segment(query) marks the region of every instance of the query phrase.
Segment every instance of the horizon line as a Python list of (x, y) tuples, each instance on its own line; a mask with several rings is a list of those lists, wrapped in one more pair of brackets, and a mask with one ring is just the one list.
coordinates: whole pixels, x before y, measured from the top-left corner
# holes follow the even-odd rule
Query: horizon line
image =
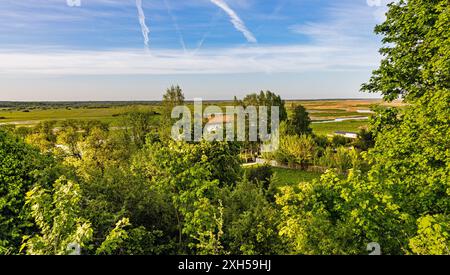
[[(128, 103), (152, 103), (161, 102), (164, 100), (0, 100), (0, 103)], [(296, 99), (291, 98), (287, 99), (281, 99), (286, 102), (289, 101), (326, 101), (349, 100), (383, 100), (383, 97), (375, 98), (361, 98), (359, 97), (355, 98), (350, 97), (346, 98), (325, 98), (303, 99), (298, 98)], [(203, 102), (233, 102), (233, 99), (202, 99)], [(184, 102), (194, 102), (196, 99), (189, 99)]]

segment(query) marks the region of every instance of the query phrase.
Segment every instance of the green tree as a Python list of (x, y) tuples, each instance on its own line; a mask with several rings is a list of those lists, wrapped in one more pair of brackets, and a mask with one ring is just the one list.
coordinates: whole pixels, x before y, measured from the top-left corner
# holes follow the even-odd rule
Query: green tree
[(447, 0), (416, 0), (408, 1), (402, 0), (390, 4), (386, 21), (375, 28), (376, 33), (383, 36), (384, 47), (379, 50), (384, 57), (379, 68), (373, 72), (371, 80), (362, 87), (363, 91), (372, 92), (381, 92), (386, 100), (390, 101), (402, 97), (408, 102), (413, 102), (428, 93), (443, 89), (450, 89), (450, 70), (448, 60), (450, 51), (449, 16), (449, 4)]
[[(84, 255), (92, 245), (93, 231), (90, 221), (82, 217), (82, 194), (80, 186), (76, 183), (61, 176), (54, 184), (52, 189), (47, 189), (40, 186), (36, 186), (26, 194), (26, 201), (31, 209), (31, 214), (39, 228), (39, 232), (30, 236), (24, 236), (24, 241), (21, 250), (25, 250), (27, 254), (36, 255), (66, 255), (72, 253), (71, 246), (78, 246)], [(117, 254), (122, 248), (124, 242), (128, 237), (128, 233), (124, 228), (130, 225), (128, 218), (122, 218), (117, 222), (115, 226), (105, 237), (96, 250), (96, 254)]]
[(375, 143), (375, 140), (373, 132), (369, 131), (364, 128), (363, 128), (359, 131), (358, 136), (358, 137), (353, 143), (355, 147), (363, 151), (366, 151), (374, 147)]
[(42, 155), (39, 151), (7, 133), (0, 131), (0, 254), (13, 254), (18, 253), (22, 236), (33, 232), (35, 228), (29, 216), (30, 211), (25, 205), (25, 193), (36, 184), (44, 184), (49, 181), (53, 181), (57, 176), (58, 172), (57, 165), (51, 157), (46, 155)]
[(182, 89), (177, 84), (176, 86), (172, 86), (166, 90), (165, 94), (163, 95), (163, 99), (162, 103), (164, 111), (164, 116), (169, 119), (170, 119), (172, 110), (175, 106), (183, 105), (185, 100), (185, 98)]
[(270, 255), (286, 253), (285, 247), (278, 235), (277, 227), (280, 221), (278, 211), (266, 198), (266, 191), (263, 187), (251, 182), (244, 180), (232, 188), (223, 188), (222, 193), (224, 207), (224, 246), (226, 251), (234, 255)]
[[(385, 46), (380, 50), (384, 57), (379, 69), (375, 71), (369, 83), (363, 85), (363, 90), (371, 92), (381, 92), (388, 101), (401, 97), (410, 105), (395, 116), (391, 114), (388, 125), (394, 126), (382, 127), (376, 138), (376, 145), (370, 154), (374, 172), (382, 179), (386, 190), (402, 210), (402, 216), (407, 217), (402, 236), (414, 235), (424, 218), (431, 213), (445, 216), (449, 214), (450, 204), (449, 192), (450, 120), (450, 42), (450, 6), (446, 0), (415, 0), (391, 3), (386, 22), (376, 27), (376, 32), (383, 35)], [(409, 250), (407, 238), (403, 238), (401, 246), (404, 250)]]
[(238, 150), (232, 148), (232, 143), (222, 142), (202, 142), (192, 144), (180, 141), (168, 140), (147, 145), (134, 160), (133, 169), (134, 173), (148, 178), (151, 188), (161, 194), (165, 194), (171, 202), (175, 216), (177, 231), (178, 253), (218, 253), (222, 250), (219, 241), (221, 234), (221, 221), (219, 187), (234, 185), (241, 175), (241, 170), (238, 155)]
[[(385, 46), (380, 50), (384, 57), (379, 69), (375, 71), (369, 83), (363, 85), (363, 90), (371, 92), (381, 92), (386, 100), (393, 100), (402, 97), (409, 105), (397, 110), (389, 109), (374, 117), (375, 147), (368, 152), (367, 159), (372, 168), (366, 174), (356, 170), (350, 172), (347, 178), (341, 179), (334, 173), (329, 172), (306, 190), (302, 187), (297, 190), (285, 190), (278, 202), (286, 212), (283, 216), (280, 234), (296, 246), (295, 251), (318, 254), (336, 253), (343, 254), (353, 254), (366, 253), (364, 249), (368, 242), (380, 242), (383, 254), (448, 254), (448, 219), (450, 208), (450, 68), (450, 7), (447, 0), (409, 0), (390, 4), (386, 22), (376, 27), (376, 32), (383, 35)], [(316, 241), (318, 236), (323, 236), (322, 241)], [(317, 236), (318, 230), (326, 233)], [(317, 219), (317, 224), (311, 223)]]
[(280, 121), (284, 121), (287, 120), (287, 113), (284, 100), (282, 100), (280, 96), (270, 91), (261, 91), (259, 94), (257, 93), (250, 94), (244, 97), (244, 99), (240, 102), (245, 106), (264, 106), (268, 107), (269, 114), (269, 118), (271, 114), (270, 107), (274, 106), (278, 106), (280, 108), (279, 113), (280, 117)]
[(28, 254), (41, 255), (54, 255), (67, 254), (71, 251), (68, 250), (69, 244), (78, 244), (81, 248), (85, 247), (92, 237), (92, 229), (89, 221), (79, 217), (80, 208), (81, 192), (79, 185), (62, 177), (56, 181), (53, 187), (54, 195), (43, 188), (37, 186), (27, 193), (27, 203), (31, 208), (31, 213), (37, 225), (41, 232), (30, 237), (25, 236), (25, 242), (22, 247)]
[(289, 134), (294, 135), (298, 135), (298, 136), (310, 134), (312, 133), (312, 130), (310, 126), (311, 122), (311, 120), (307, 111), (306, 108), (301, 105), (297, 105), (293, 110), (293, 112), (292, 116), (288, 121), (287, 126), (287, 130)]
[(418, 230), (417, 235), (410, 240), (409, 244), (411, 248), (412, 252), (421, 255), (450, 255), (450, 220), (448, 216), (438, 215), (433, 216), (425, 216), (418, 219)]
[(316, 156), (317, 152), (317, 147), (314, 140), (312, 136), (308, 136), (304, 135), (300, 136), (294, 135), (288, 135), (280, 137), (279, 149), (274, 153), (274, 159), (281, 163), (286, 163), (293, 166), (298, 165), (305, 169), (312, 164)]
[(134, 145), (138, 149), (142, 148), (146, 142), (146, 138), (151, 134), (156, 134), (159, 126), (161, 124), (158, 120), (159, 116), (155, 112), (151, 111), (145, 111), (133, 110), (124, 115), (121, 122), (121, 125), (124, 130), (123, 132), (125, 141), (126, 141)]

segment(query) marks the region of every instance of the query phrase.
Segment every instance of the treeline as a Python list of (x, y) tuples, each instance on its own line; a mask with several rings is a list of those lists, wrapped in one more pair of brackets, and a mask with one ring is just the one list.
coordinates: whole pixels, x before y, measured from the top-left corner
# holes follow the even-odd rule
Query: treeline
[(0, 108), (10, 109), (15, 110), (22, 110), (45, 109), (72, 108), (74, 109), (81, 108), (103, 108), (122, 107), (126, 106), (149, 105), (158, 105), (162, 102), (158, 101), (71, 101), (63, 102), (65, 101), (32, 102), (10, 101), (0, 101)]

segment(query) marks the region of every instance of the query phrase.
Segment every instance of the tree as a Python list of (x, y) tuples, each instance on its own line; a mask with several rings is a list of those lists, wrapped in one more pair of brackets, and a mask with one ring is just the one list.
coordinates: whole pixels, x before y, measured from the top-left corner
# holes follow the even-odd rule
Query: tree
[(450, 88), (450, 70), (448, 61), (450, 50), (449, 35), (449, 5), (447, 0), (416, 0), (408, 1), (402, 0), (390, 4), (386, 21), (375, 28), (376, 33), (383, 36), (384, 47), (379, 50), (384, 57), (379, 68), (374, 71), (370, 81), (362, 86), (362, 91), (373, 92), (381, 92), (386, 100), (390, 101), (400, 97), (411, 103), (420, 98), (430, 91), (433, 91)]
[(170, 118), (170, 116), (172, 109), (176, 106), (178, 106), (184, 104), (185, 97), (184, 96), (182, 89), (178, 85), (176, 86), (172, 86), (165, 91), (167, 92), (163, 95), (163, 99), (162, 104), (164, 109), (164, 113), (166, 117)]
[(226, 251), (234, 255), (242, 254), (245, 255), (267, 255), (282, 254), (286, 252), (285, 247), (278, 235), (277, 227), (280, 221), (277, 209), (267, 200), (264, 188), (251, 182), (244, 180), (232, 188), (223, 188), (222, 193), (224, 207), (224, 245)]
[[(61, 176), (54, 184), (51, 190), (37, 186), (27, 192), (26, 199), (27, 204), (30, 205), (31, 213), (40, 232), (31, 236), (24, 236), (24, 242), (20, 250), (26, 250), (26, 254), (37, 255), (66, 255), (72, 252), (71, 247), (75, 246), (80, 248), (80, 253), (86, 251), (91, 245), (93, 234), (93, 230), (90, 221), (81, 216), (82, 208), (82, 194), (80, 186), (76, 183)], [(120, 251), (125, 241), (128, 237), (128, 233), (124, 228), (130, 225), (128, 218), (122, 218), (116, 224), (96, 250), (96, 254), (115, 254)], [(81, 251), (82, 247), (85, 251)]]
[[(280, 117), (279, 118), (281, 122), (287, 119), (287, 113), (284, 100), (282, 100), (280, 96), (270, 91), (261, 91), (259, 94), (255, 93), (245, 96), (241, 103), (245, 106), (256, 106), (254, 107), (264, 106), (268, 107), (268, 113), (269, 111), (268, 117), (271, 117), (271, 112), (270, 107), (274, 106), (278, 106), (280, 108), (279, 113)], [(235, 99), (235, 103), (237, 102)]]
[(45, 121), (40, 123), (34, 127), (32, 134), (28, 135), (25, 139), (26, 142), (35, 146), (39, 148), (43, 152), (48, 152), (54, 149), (55, 144), (56, 140), (55, 131), (55, 121)]
[(281, 137), (280, 140), (279, 148), (274, 154), (274, 158), (281, 163), (286, 163), (290, 165), (300, 165), (305, 170), (313, 161), (316, 155), (317, 151), (317, 147), (312, 137), (304, 135), (300, 136), (291, 136), (287, 135)]
[(271, 166), (267, 164), (263, 164), (265, 165), (258, 165), (254, 167), (249, 167), (245, 169), (244, 178), (250, 182), (254, 183), (259, 186), (265, 190), (267, 190), (268, 189), (272, 179), (272, 177), (274, 173)]
[[(128, 112), (122, 119), (122, 124), (124, 129), (125, 139), (132, 144), (138, 149), (142, 148), (144, 145), (148, 136), (157, 132), (158, 126), (160, 126), (160, 122), (156, 120), (158, 117), (156, 113), (151, 111), (143, 111), (136, 110)], [(170, 108), (167, 106), (168, 110)]]
[[(376, 27), (376, 32), (383, 35), (385, 46), (380, 50), (384, 56), (379, 69), (375, 71), (370, 81), (361, 88), (365, 91), (381, 92), (386, 100), (402, 98), (409, 104), (404, 109), (389, 109), (375, 116), (372, 128), (375, 135), (375, 145), (366, 155), (371, 168), (366, 174), (356, 169), (350, 172), (347, 178), (341, 179), (332, 171), (321, 177), (321, 181), (308, 186), (300, 186), (298, 190), (287, 189), (278, 201), (285, 211), (280, 232), (294, 247), (298, 252), (324, 254), (331, 253), (354, 254), (365, 253), (364, 249), (368, 242), (379, 242), (384, 254), (448, 254), (448, 217), (450, 213), (450, 63), (450, 7), (447, 0), (410, 0), (390, 3), (386, 22)], [(317, 236), (322, 238), (318, 243)]]
[(237, 147), (233, 150), (233, 143), (223, 142), (210, 142), (204, 141), (193, 144), (182, 141), (169, 140), (148, 145), (135, 157), (132, 168), (134, 173), (146, 177), (151, 188), (160, 194), (164, 194), (171, 203), (175, 216), (177, 232), (178, 253), (213, 253), (219, 253), (221, 249), (220, 239), (222, 227), (219, 188), (222, 187), (235, 185), (237, 180), (241, 177), (241, 170)]
[(358, 134), (358, 138), (354, 142), (354, 146), (359, 149), (363, 151), (366, 151), (374, 147), (375, 143), (375, 139), (373, 134), (372, 132), (365, 129), (365, 128), (361, 128)]
[(417, 235), (410, 240), (409, 244), (413, 253), (421, 255), (450, 255), (450, 220), (448, 216), (439, 215), (429, 216), (430, 215), (419, 218), (417, 222), (418, 228)]
[(79, 185), (62, 177), (54, 183), (54, 194), (52, 194), (45, 189), (37, 186), (27, 193), (27, 203), (31, 208), (31, 213), (41, 233), (31, 236), (33, 237), (26, 236), (22, 249), (26, 249), (28, 254), (41, 255), (54, 255), (69, 254), (68, 248), (70, 244), (78, 244), (81, 248), (85, 247), (92, 237), (92, 229), (89, 221), (79, 218), (81, 194)]
[(293, 110), (293, 114), (291, 118), (288, 120), (287, 127), (288, 134), (301, 136), (302, 135), (312, 134), (312, 130), (310, 126), (311, 122), (311, 120), (309, 116), (309, 114), (306, 110), (306, 108), (301, 105), (297, 105)]
[[(108, 234), (121, 217), (127, 217), (130, 223), (127, 227), (127, 238), (122, 241), (118, 250), (114, 250), (114, 254), (122, 254), (145, 255), (174, 253), (174, 236), (176, 236), (176, 228), (175, 217), (171, 199), (168, 194), (151, 187), (144, 174), (131, 172), (129, 166), (118, 167), (113, 164), (106, 166), (103, 174), (93, 173), (87, 179), (83, 177), (83, 181), (80, 185), (82, 194), (81, 204), (83, 208), (79, 215), (92, 222), (94, 247), (100, 247)], [(89, 249), (88, 253), (99, 253), (94, 249)], [(110, 254), (106, 251), (101, 254)]]
[[(394, 116), (390, 115), (390, 127), (383, 126), (377, 135), (375, 148), (369, 152), (373, 171), (386, 184), (385, 189), (402, 211), (401, 215), (405, 218), (402, 236), (411, 236), (421, 230), (420, 226), (428, 214), (448, 216), (450, 207), (449, 187), (450, 177), (450, 156), (448, 144), (450, 144), (450, 59), (450, 7), (447, 0), (426, 1), (422, 0), (413, 1), (401, 1), (391, 4), (386, 21), (376, 28), (376, 32), (383, 35), (385, 46), (380, 50), (384, 57), (379, 69), (375, 71), (369, 83), (363, 85), (363, 90), (371, 92), (381, 92), (388, 101), (401, 96), (409, 105)], [(411, 249), (411, 243), (406, 239), (402, 239), (403, 249)]]
[(49, 181), (53, 181), (57, 176), (58, 172), (57, 165), (51, 157), (47, 155), (42, 155), (38, 150), (14, 137), (0, 130), (0, 254), (11, 254), (18, 253), (22, 236), (30, 233), (35, 230), (34, 226), (29, 217), (29, 210), (25, 205), (25, 193), (36, 184), (44, 184)]

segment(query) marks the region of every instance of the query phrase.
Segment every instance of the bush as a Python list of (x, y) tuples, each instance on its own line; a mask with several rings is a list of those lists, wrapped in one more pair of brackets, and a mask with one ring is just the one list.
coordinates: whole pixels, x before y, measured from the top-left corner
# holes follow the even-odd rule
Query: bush
[(38, 184), (43, 185), (51, 181), (56, 177), (55, 170), (55, 163), (51, 157), (40, 154), (38, 150), (24, 143), (11, 135), (0, 130), (0, 233), (0, 254), (13, 254), (18, 253), (22, 237), (33, 231), (33, 224), (29, 218), (29, 209), (25, 205), (25, 193), (33, 186)]
[(273, 172), (272, 167), (266, 164), (265, 165), (257, 166), (246, 169), (244, 175), (246, 179), (250, 182), (253, 182), (257, 184), (261, 184), (264, 189), (268, 189)]
[(334, 135), (332, 139), (332, 143), (335, 147), (344, 146), (350, 145), (353, 141), (352, 139), (342, 136), (338, 135)]
[(284, 163), (293, 166), (300, 165), (304, 170), (311, 164), (312, 164), (317, 154), (317, 146), (312, 137), (304, 135), (302, 136), (285, 136), (280, 139), (280, 148), (274, 154), (274, 159), (280, 163)]
[(356, 168), (361, 169), (364, 167), (363, 162), (361, 158), (359, 153), (354, 149), (349, 149), (341, 146), (336, 149), (332, 149), (331, 147), (327, 147), (322, 155), (318, 161), (319, 165), (329, 168), (337, 169), (338, 173), (346, 173), (349, 169)]

